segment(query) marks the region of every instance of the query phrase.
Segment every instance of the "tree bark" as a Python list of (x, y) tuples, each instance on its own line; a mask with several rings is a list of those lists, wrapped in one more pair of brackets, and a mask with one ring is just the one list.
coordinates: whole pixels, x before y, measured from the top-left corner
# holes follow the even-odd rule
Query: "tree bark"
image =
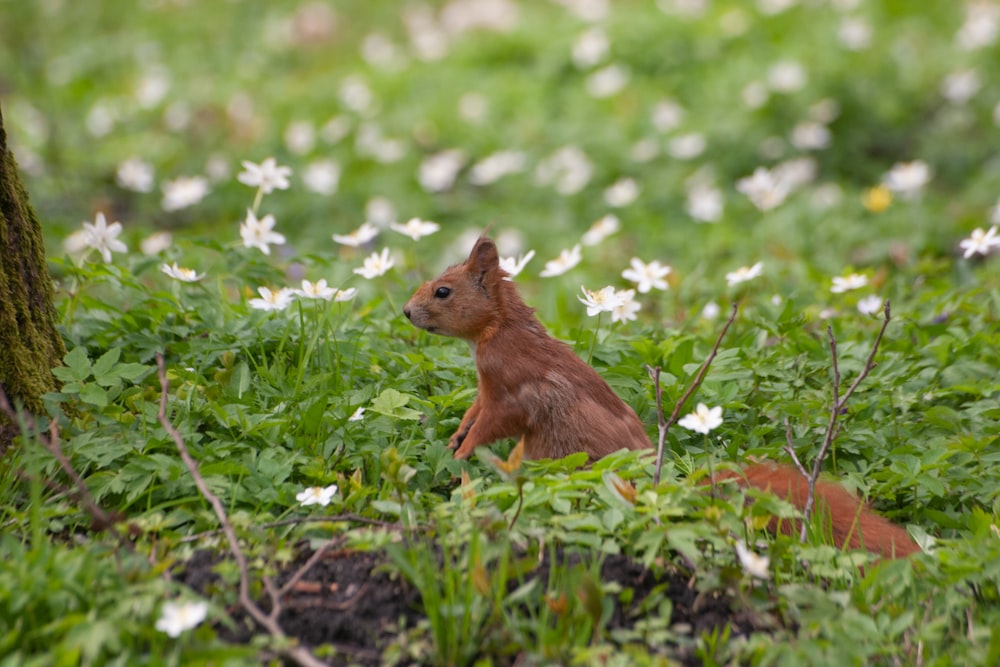
[[(0, 112), (0, 382), (13, 403), (35, 414), (44, 413), (41, 395), (56, 389), (56, 380), (50, 370), (60, 364), (65, 352), (64, 342), (56, 329), (56, 312), (54, 307), (52, 282), (47, 269), (41, 227), (20, 179), (15, 159), (8, 147), (2, 116)], [(0, 442), (0, 451), (6, 443)]]

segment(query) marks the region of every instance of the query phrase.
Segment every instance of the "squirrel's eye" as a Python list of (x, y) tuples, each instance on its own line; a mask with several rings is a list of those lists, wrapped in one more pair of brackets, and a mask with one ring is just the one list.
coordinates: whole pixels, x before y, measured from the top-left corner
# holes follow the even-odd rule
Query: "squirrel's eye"
[(434, 294), (435, 297), (441, 299), (447, 298), (451, 293), (451, 289), (447, 287), (438, 287)]

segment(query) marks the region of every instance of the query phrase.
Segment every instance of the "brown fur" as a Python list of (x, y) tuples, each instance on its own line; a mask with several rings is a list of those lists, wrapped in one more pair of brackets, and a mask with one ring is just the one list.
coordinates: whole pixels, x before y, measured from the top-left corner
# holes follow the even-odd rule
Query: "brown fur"
[[(524, 437), (525, 457), (531, 459), (561, 457), (584, 450), (594, 460), (623, 448), (638, 449), (650, 447), (649, 439), (636, 413), (619, 398), (591, 367), (581, 360), (569, 346), (551, 337), (521, 298), (512, 282), (502, 279), (507, 275), (500, 267), (496, 246), (489, 238), (479, 238), (465, 263), (448, 268), (441, 276), (421, 286), (402, 309), (414, 325), (434, 333), (462, 338), (472, 344), (478, 373), (478, 395), (449, 444), (458, 459), (467, 458), (475, 448), (505, 438)], [(451, 291), (446, 297), (435, 296), (442, 287)]]
[[(831, 533), (835, 544), (839, 547), (846, 545), (853, 549), (863, 549), (890, 558), (904, 557), (921, 551), (904, 529), (873, 513), (856, 497), (838, 484), (825, 481), (817, 481), (815, 511), (820, 518), (820, 526)], [(743, 486), (749, 486), (770, 492), (786, 500), (802, 510), (805, 506), (808, 493), (808, 483), (800, 472), (790, 467), (764, 463), (745, 466), (739, 471), (728, 471), (717, 474), (715, 480), (733, 479)], [(800, 522), (779, 521), (775, 519), (771, 523), (770, 529), (790, 535), (798, 534)]]
[[(559, 458), (582, 450), (595, 460), (620, 449), (646, 449), (652, 445), (637, 414), (617, 396), (604, 380), (567, 345), (550, 336), (501, 269), (496, 246), (489, 238), (480, 237), (464, 263), (447, 268), (441, 276), (420, 286), (402, 310), (415, 326), (437, 334), (462, 338), (470, 343), (476, 361), (479, 393), (448, 443), (457, 460), (467, 458), (475, 448), (505, 438), (523, 438), (526, 459)], [(871, 513), (853, 496), (835, 484), (820, 482), (817, 487), (819, 506), (829, 512), (836, 544), (868, 549), (890, 558), (916, 552), (917, 548), (902, 529)], [(721, 475), (786, 497), (801, 509), (805, 505), (805, 481), (793, 468), (754, 465), (739, 473)]]

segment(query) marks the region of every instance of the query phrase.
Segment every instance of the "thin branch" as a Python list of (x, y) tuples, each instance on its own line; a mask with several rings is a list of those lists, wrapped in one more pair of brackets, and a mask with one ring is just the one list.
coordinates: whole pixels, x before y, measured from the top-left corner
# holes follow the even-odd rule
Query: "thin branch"
[(787, 415), (784, 420), (786, 444), (784, 449), (790, 456), (798, 471), (802, 474), (804, 478), (809, 478), (809, 473), (798, 458), (794, 448), (791, 425)]
[(716, 356), (722, 340), (735, 319), (738, 311), (738, 301), (733, 306), (729, 317), (719, 334), (710, 353), (696, 375), (692, 383), (678, 401), (669, 419), (663, 420), (662, 402), (660, 398), (660, 389), (658, 379), (659, 369), (646, 369), (656, 378), (658, 423), (661, 424), (658, 442), (657, 462), (654, 474), (654, 486), (659, 484), (661, 472), (663, 452), (666, 434), (670, 427), (678, 421), (683, 406), (700, 385), (709, 367)]
[[(237, 535), (219, 498), (209, 488), (200, 473), (197, 463), (190, 454), (180, 433), (167, 418), (166, 411), (169, 384), (162, 354), (157, 353), (156, 357), (161, 391), (161, 395), (158, 418), (164, 429), (173, 440), (199, 491), (213, 508), (229, 544), (230, 551), (236, 561), (239, 573), (239, 600), (241, 605), (254, 620), (276, 638), (287, 638), (277, 621), (281, 603), (280, 598), (276, 597), (273, 584), (266, 585), (272, 598), (272, 614), (265, 614), (251, 598), (249, 592), (249, 574), (246, 558), (239, 544)], [(325, 663), (316, 658), (310, 651), (299, 645), (282, 649), (287, 656), (304, 667), (327, 667)]]
[(334, 546), (334, 542), (332, 539), (327, 541), (314, 551), (306, 563), (302, 565), (282, 587), (276, 592), (277, 596), (282, 598), (290, 592), (294, 587), (311, 568), (325, 556), (332, 546)]
[(660, 378), (661, 370), (660, 366), (653, 368), (647, 365), (647, 370), (650, 374), (654, 382), (658, 430), (657, 453), (654, 476), (654, 486), (659, 484), (665, 445), (665, 440), (667, 429), (667, 425), (662, 406), (662, 387), (660, 383)]
[[(121, 518), (106, 511), (95, 501), (82, 477), (73, 467), (60, 444), (58, 422), (52, 418), (49, 427), (50, 437), (38, 432), (36, 438), (55, 459), (61, 468), (74, 484), (76, 497), (82, 504), (91, 517), (93, 527), (97, 530), (109, 530), (127, 550), (134, 551), (133, 545), (122, 533), (115, 529), (115, 525)], [(2, 384), (0, 384), (0, 412), (4, 413), (14, 425), (23, 424), (29, 431), (37, 432), (34, 419), (29, 413), (16, 411), (11, 404)]]
[(827, 427), (821, 447), (813, 462), (812, 470), (808, 477), (808, 494), (804, 510), (805, 520), (802, 526), (800, 537), (804, 542), (806, 535), (806, 529), (814, 507), (816, 484), (820, 474), (823, 462), (840, 430), (839, 418), (847, 403), (855, 391), (876, 365), (874, 360), (888, 325), (891, 319), (890, 301), (886, 300), (884, 307), (884, 320), (862, 370), (845, 393), (840, 396), (840, 377), (837, 354), (837, 344), (830, 326), (827, 330), (831, 350), (834, 379), (832, 390), (833, 402)]

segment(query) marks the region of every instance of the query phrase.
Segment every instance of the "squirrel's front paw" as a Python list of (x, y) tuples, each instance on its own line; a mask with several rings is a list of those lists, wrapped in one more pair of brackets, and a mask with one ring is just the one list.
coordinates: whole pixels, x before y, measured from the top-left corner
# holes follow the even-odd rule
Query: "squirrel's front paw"
[(458, 430), (450, 437), (448, 447), (450, 449), (456, 449), (460, 448), (469, 432), (475, 420), (470, 420), (470, 422)]
[(454, 455), (454, 459), (459, 460), (467, 459), (471, 454), (474, 448), (472, 447), (461, 446), (455, 451)]

